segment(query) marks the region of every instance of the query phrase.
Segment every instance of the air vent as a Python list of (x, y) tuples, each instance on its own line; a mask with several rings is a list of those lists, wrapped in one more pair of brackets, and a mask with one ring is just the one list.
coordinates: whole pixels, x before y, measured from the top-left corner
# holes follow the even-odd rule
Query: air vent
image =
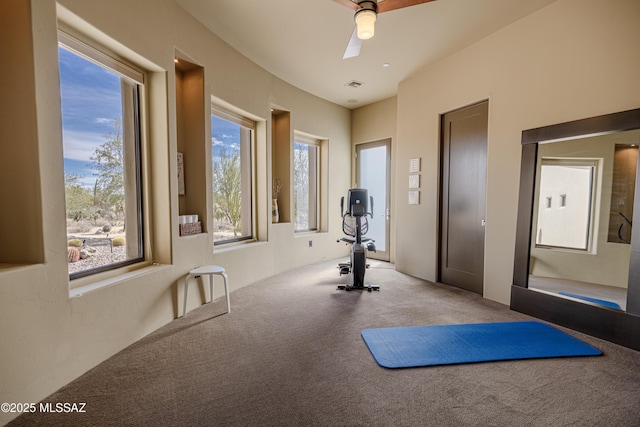
[(365, 83), (353, 80), (344, 85), (346, 86), (353, 87), (353, 88), (357, 88), (363, 85)]

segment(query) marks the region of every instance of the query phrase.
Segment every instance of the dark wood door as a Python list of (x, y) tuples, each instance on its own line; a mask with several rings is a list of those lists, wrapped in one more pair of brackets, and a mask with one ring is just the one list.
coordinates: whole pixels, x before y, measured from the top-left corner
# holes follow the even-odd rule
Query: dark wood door
[(439, 280), (483, 295), (484, 249), (486, 195), (486, 170), (488, 101), (458, 110), (444, 114), (441, 119), (441, 163), (441, 199), (439, 269)]

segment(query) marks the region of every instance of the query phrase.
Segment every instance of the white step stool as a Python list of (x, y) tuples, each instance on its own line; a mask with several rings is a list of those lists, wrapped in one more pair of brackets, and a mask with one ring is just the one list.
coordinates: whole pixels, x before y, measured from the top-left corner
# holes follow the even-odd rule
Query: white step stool
[(183, 317), (186, 313), (187, 301), (189, 283), (189, 279), (193, 278), (197, 278), (201, 276), (209, 276), (210, 291), (212, 303), (214, 299), (213, 284), (214, 286), (214, 275), (219, 275), (223, 277), (225, 289), (227, 306), (227, 313), (230, 313), (230, 300), (228, 282), (228, 278), (224, 268), (216, 265), (207, 265), (209, 266), (204, 266), (193, 269), (188, 273), (185, 279), (184, 292), (184, 298)]

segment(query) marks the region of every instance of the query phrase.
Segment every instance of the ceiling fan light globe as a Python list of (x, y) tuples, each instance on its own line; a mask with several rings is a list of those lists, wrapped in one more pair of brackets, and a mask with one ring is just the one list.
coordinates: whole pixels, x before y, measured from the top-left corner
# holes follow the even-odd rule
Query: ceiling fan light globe
[(372, 38), (374, 35), (375, 29), (376, 13), (371, 10), (361, 10), (356, 13), (355, 18), (356, 23), (357, 27), (357, 35), (359, 39), (364, 40)]

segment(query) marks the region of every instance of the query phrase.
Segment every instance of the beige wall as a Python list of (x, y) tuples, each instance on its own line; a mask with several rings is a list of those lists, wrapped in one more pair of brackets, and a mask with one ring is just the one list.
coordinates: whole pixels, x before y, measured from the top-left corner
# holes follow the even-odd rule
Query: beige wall
[(390, 201), (391, 205), (390, 226), (390, 235), (389, 250), (390, 262), (395, 263), (395, 225), (396, 223), (393, 208), (396, 204), (396, 194), (394, 190), (395, 184), (395, 161), (397, 118), (397, 97), (393, 97), (356, 109), (352, 111), (352, 123), (351, 138), (353, 147), (352, 152), (352, 184), (356, 181), (355, 170), (355, 148), (358, 144), (377, 141), (389, 138), (391, 139), (391, 188)]
[(509, 304), (513, 267), (519, 178), (521, 131), (535, 127), (640, 107), (640, 50), (640, 27), (636, 24), (640, 11), (640, 1), (560, 0), (547, 7), (439, 62), (422, 70), (399, 84), (396, 159), (399, 168), (415, 156), (423, 159), (423, 184), (420, 206), (408, 206), (406, 201), (407, 183), (401, 179), (396, 179), (397, 205), (396, 266), (399, 271), (430, 280), (436, 280), (437, 271), (439, 156), (439, 120), (440, 114), (489, 98), (488, 159), (484, 294), (487, 298)]
[[(309, 236), (294, 237), (289, 224), (269, 225), (270, 121), (262, 123), (266, 130), (260, 149), (267, 162), (259, 166), (260, 234), (268, 237), (261, 243), (213, 251), (211, 235), (180, 239), (176, 227), (178, 208), (175, 170), (176, 134), (174, 48), (205, 68), (205, 91), (260, 119), (268, 120), (272, 104), (290, 110), (294, 129), (329, 139), (328, 213), (337, 212), (337, 202), (351, 182), (351, 154), (356, 143), (392, 137), (394, 163), (400, 171), (394, 174), (395, 258), (398, 270), (430, 280), (436, 279), (438, 204), (439, 115), (486, 98), (490, 100), (488, 162), (485, 297), (505, 303), (509, 301), (517, 209), (521, 130), (640, 106), (639, 3), (635, 0), (561, 0), (464, 50), (418, 72), (400, 84), (398, 96), (352, 112), (314, 97), (272, 76), (231, 49), (170, 0), (60, 0), (61, 5), (82, 19), (73, 23), (146, 68), (149, 72), (148, 153), (153, 168), (149, 170), (152, 250), (160, 264), (135, 271), (125, 280), (122, 276), (103, 280), (110, 285), (70, 300), (66, 261), (63, 175), (56, 42), (56, 4), (54, 0), (2, 0), (2, 14), (23, 16), (22, 25), (33, 24), (29, 33), (3, 25), (0, 36), (33, 58), (4, 67), (3, 82), (19, 77), (25, 92), (13, 92), (11, 109), (2, 104), (3, 121), (8, 113), (18, 111), (12, 130), (2, 129), (2, 154), (28, 158), (26, 180), (13, 180), (11, 190), (3, 184), (3, 194), (34, 211), (25, 213), (33, 246), (20, 250), (27, 265), (0, 267), (0, 341), (3, 347), (0, 368), (0, 401), (28, 402), (37, 401), (136, 340), (172, 320), (177, 312), (180, 279), (192, 267), (210, 262), (226, 266), (234, 289), (290, 267), (345, 254), (345, 248), (334, 241), (340, 234), (339, 216), (329, 215), (329, 233), (312, 235), (313, 248), (308, 247)], [(408, 207), (405, 165), (414, 157), (422, 157), (421, 205)], [(189, 309), (199, 304), (196, 291), (191, 293)], [(0, 425), (14, 417), (10, 414), (0, 414)], [(16, 219), (3, 212), (2, 221)]]
[[(350, 111), (292, 87), (246, 59), (216, 37), (171, 0), (95, 0), (61, 0), (59, 10), (54, 0), (4, 0), (0, 6), (2, 15), (2, 44), (25, 57), (3, 68), (2, 82), (16, 88), (0, 101), (3, 122), (12, 122), (14, 126), (2, 126), (3, 166), (10, 159), (25, 159), (27, 177), (21, 181), (14, 166), (9, 178), (3, 170), (2, 194), (29, 212), (21, 213), (29, 228), (15, 237), (30, 242), (26, 248), (16, 244), (17, 260), (5, 254), (0, 260), (0, 341), (3, 347), (0, 368), (0, 402), (36, 402), (102, 361), (176, 317), (185, 273), (195, 266), (215, 263), (226, 267), (232, 290), (286, 269), (347, 254), (344, 246), (335, 243), (341, 232), (339, 215), (328, 217), (328, 232), (294, 236), (292, 224), (271, 225), (270, 197), (271, 165), (270, 108), (274, 105), (291, 110), (292, 128), (328, 139), (329, 172), (327, 190), (328, 212), (338, 212), (338, 201), (351, 179)], [(146, 87), (149, 104), (146, 114), (147, 167), (150, 248), (152, 260), (123, 276), (124, 271), (82, 281), (78, 297), (71, 298), (67, 271), (63, 168), (57, 52), (57, 14), (74, 29), (91, 36), (149, 72)], [(258, 119), (258, 224), (261, 242), (214, 250), (211, 234), (178, 237), (177, 220), (179, 211), (176, 172), (177, 135), (174, 54), (176, 49), (204, 68), (205, 114), (209, 108), (209, 96), (214, 96)], [(199, 292), (190, 292), (189, 310), (200, 304)], [(2, 221), (16, 222), (15, 212), (2, 209)], [(16, 414), (0, 414), (1, 426)], [(3, 251), (15, 236), (3, 236)], [(161, 265), (150, 265), (153, 259)]]

